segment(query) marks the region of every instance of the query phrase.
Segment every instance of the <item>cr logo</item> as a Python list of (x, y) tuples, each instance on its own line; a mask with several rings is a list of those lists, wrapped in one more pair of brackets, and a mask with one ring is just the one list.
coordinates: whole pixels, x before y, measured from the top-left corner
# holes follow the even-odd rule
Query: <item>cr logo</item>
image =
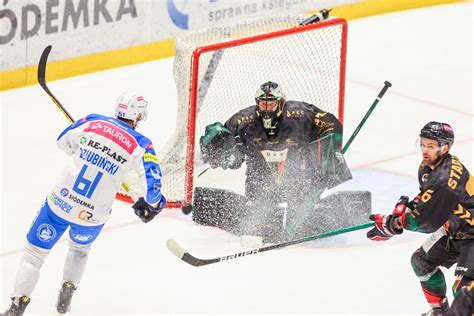
[(86, 221), (90, 220), (93, 216), (93, 214), (84, 210), (81, 210), (78, 215), (78, 218), (81, 220)]

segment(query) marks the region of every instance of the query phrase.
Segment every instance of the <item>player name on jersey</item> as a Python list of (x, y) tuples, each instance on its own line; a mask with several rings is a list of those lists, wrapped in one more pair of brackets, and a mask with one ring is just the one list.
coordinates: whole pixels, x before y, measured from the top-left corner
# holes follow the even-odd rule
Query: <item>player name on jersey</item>
[(89, 140), (87, 144), (87, 145), (96, 149), (98, 149), (105, 153), (110, 157), (119, 162), (122, 164), (128, 161), (126, 159), (112, 150), (112, 149), (106, 146), (101, 145), (99, 142), (91, 140)]
[(80, 148), (80, 158), (102, 169), (106, 172), (112, 175), (113, 175), (118, 171), (119, 167), (119, 166), (113, 163), (106, 158), (96, 153), (86, 149)]

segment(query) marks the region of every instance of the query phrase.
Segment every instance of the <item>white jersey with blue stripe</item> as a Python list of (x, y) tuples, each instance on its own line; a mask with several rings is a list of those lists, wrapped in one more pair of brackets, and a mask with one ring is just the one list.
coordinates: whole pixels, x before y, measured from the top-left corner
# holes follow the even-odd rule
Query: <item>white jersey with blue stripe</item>
[(108, 220), (116, 194), (129, 171), (135, 171), (138, 176), (137, 183), (139, 190), (139, 196), (143, 196), (148, 203), (154, 204), (160, 201), (161, 197), (162, 173), (151, 141), (120, 120), (96, 114), (91, 114), (86, 117), (77, 121), (63, 131), (59, 136), (57, 142), (57, 146), (73, 158), (74, 165), (62, 174), (59, 181), (47, 198), (48, 203), (53, 212), (61, 218), (80, 225), (91, 226), (103, 224)]

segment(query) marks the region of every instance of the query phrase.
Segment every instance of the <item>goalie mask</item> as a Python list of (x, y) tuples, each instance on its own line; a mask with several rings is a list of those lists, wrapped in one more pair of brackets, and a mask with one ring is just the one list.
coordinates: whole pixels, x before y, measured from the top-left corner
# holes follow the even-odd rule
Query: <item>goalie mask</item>
[(449, 124), (445, 123), (431, 121), (424, 126), (421, 130), (419, 136), (425, 138), (434, 140), (438, 142), (441, 147), (447, 144), (450, 149), (454, 141), (454, 132), (452, 128)]
[(148, 103), (143, 96), (130, 92), (125, 92), (118, 98), (115, 107), (115, 113), (116, 117), (132, 121), (134, 128), (138, 126), (139, 122), (146, 120), (147, 114), (147, 107)]
[(255, 97), (256, 105), (256, 114), (261, 120), (263, 126), (265, 130), (268, 130), (270, 134), (274, 134), (276, 128), (278, 123), (279, 118), (282, 114), (285, 102), (285, 95), (281, 88), (279, 84), (269, 81), (260, 86), (256, 93)]

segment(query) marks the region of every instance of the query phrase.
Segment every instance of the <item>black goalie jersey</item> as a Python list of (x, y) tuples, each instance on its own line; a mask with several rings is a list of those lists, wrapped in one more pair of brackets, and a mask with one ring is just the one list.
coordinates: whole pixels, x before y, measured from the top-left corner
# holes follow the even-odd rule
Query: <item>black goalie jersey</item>
[(246, 196), (250, 198), (260, 198), (271, 197), (276, 199), (286, 200), (288, 196), (296, 197), (301, 195), (312, 186), (323, 186), (324, 180), (317, 174), (318, 166), (329, 152), (341, 148), (342, 136), (342, 125), (333, 114), (325, 112), (313, 105), (303, 102), (287, 101), (276, 128), (274, 135), (269, 135), (265, 130), (255, 112), (255, 106), (248, 107), (236, 113), (225, 123), (225, 127), (229, 129), (240, 143), (241, 151), (246, 155)]

